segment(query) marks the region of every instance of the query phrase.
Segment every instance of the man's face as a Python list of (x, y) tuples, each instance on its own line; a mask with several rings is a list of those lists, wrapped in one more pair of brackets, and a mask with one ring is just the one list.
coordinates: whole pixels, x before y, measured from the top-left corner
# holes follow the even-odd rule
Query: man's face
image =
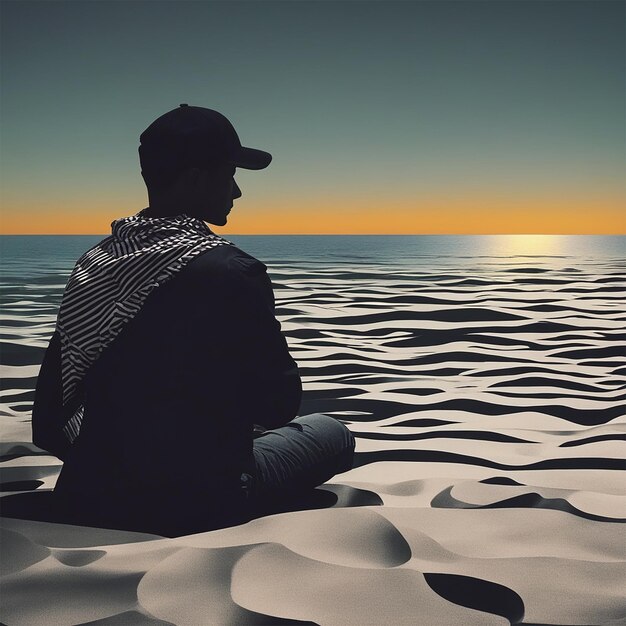
[(210, 169), (195, 170), (192, 179), (192, 183), (189, 187), (188, 212), (193, 212), (193, 216), (197, 217), (212, 224), (221, 226), (227, 224), (227, 217), (233, 206), (233, 201), (243, 195), (234, 179), (235, 167), (229, 164), (224, 164)]

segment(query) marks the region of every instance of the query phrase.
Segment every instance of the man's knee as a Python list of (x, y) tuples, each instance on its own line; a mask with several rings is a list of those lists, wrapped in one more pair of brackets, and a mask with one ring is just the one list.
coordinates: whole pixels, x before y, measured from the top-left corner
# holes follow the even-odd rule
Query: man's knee
[(254, 451), (261, 482), (265, 481), (267, 487), (264, 491), (283, 494), (315, 487), (322, 484), (337, 474), (351, 470), (353, 463), (355, 441), (354, 436), (344, 424), (327, 415), (318, 413), (298, 417), (279, 429), (269, 431), (254, 441)]
[(343, 464), (348, 465), (348, 456), (350, 468), (351, 467), (355, 444), (355, 440), (354, 436), (351, 432), (344, 424), (333, 417), (320, 413), (316, 413), (299, 417), (292, 421), (301, 425), (315, 434), (316, 437), (323, 441), (325, 446), (335, 455), (344, 457), (347, 462)]

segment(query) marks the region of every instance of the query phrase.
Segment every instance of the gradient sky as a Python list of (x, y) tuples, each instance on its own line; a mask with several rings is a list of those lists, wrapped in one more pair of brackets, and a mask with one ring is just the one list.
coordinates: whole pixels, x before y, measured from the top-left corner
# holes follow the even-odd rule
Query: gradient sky
[(1, 175), (3, 233), (110, 233), (110, 221), (148, 206), (137, 154), (139, 134), (157, 117), (182, 102), (217, 109), (231, 119), (244, 145), (271, 151), (275, 160), (263, 171), (238, 170), (236, 178), (243, 191), (222, 233), (626, 233), (625, 134), (625, 2), (600, 0), (512, 1), (195, 1), (2, 1)]

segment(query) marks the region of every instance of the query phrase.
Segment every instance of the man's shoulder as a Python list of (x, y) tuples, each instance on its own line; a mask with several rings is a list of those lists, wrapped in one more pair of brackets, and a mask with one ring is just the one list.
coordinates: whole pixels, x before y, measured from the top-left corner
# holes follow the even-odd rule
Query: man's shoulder
[(251, 278), (265, 275), (267, 271), (266, 265), (251, 255), (232, 244), (230, 245), (221, 245), (202, 253), (190, 261), (183, 270), (189, 278), (202, 280), (207, 277), (225, 278), (232, 280)]
[(194, 298), (204, 298), (207, 292), (218, 298), (223, 302), (237, 303), (242, 298), (248, 302), (251, 298), (267, 304), (272, 308), (274, 304), (273, 288), (266, 265), (251, 255), (233, 245), (221, 245), (199, 255), (190, 261), (179, 273), (179, 277), (174, 281), (178, 289)]

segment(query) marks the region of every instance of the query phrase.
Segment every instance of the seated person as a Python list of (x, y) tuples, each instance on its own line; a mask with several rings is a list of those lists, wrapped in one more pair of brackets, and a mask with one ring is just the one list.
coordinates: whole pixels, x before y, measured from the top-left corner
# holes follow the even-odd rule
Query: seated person
[(32, 422), (34, 443), (62, 459), (64, 464), (54, 492), (54, 504), (64, 521), (174, 536), (239, 523), (352, 467), (355, 439), (341, 422), (322, 414), (297, 417), (302, 391), (299, 373), (274, 314), (274, 296), (265, 265), (212, 232), (204, 222), (223, 226), (240, 190), (234, 179), (235, 167), (257, 170), (269, 166), (271, 154), (242, 146), (233, 127), (223, 115), (209, 109), (182, 105), (157, 119), (141, 136), (140, 159), (150, 205), (135, 215), (113, 221), (111, 235), (86, 252), (77, 262), (63, 294), (55, 331), (46, 350), (36, 388)]

